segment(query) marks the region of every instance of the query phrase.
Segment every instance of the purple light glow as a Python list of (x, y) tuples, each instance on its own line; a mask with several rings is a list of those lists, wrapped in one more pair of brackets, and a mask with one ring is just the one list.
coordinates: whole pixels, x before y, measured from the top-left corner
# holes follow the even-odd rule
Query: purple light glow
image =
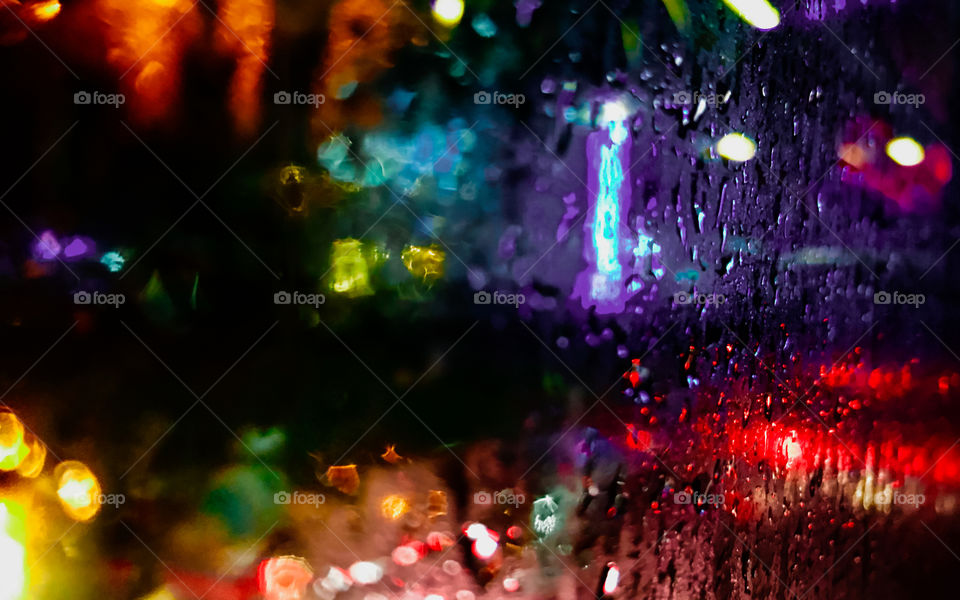
[(48, 230), (43, 232), (36, 241), (33, 246), (33, 255), (36, 260), (45, 262), (54, 260), (62, 251), (62, 247), (53, 232)]

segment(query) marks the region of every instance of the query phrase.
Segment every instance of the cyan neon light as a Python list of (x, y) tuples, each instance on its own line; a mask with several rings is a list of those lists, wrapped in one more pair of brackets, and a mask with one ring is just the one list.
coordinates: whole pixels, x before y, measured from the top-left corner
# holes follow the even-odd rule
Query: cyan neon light
[(599, 314), (621, 313), (630, 292), (624, 284), (624, 262), (629, 260), (629, 252), (624, 256), (623, 233), (627, 231), (624, 224), (630, 205), (630, 187), (624, 161), (629, 160), (631, 141), (625, 123), (626, 115), (621, 111), (608, 120), (606, 129), (589, 134), (587, 141), (588, 175), (588, 212), (585, 227), (587, 242), (584, 246), (584, 257), (589, 266), (577, 278), (575, 294), (579, 296), (584, 308), (595, 307)]
[(635, 257), (640, 258), (660, 253), (661, 248), (651, 236), (647, 235), (641, 228), (637, 235), (637, 245), (633, 252)]
[(620, 224), (619, 213), (619, 192), (623, 182), (623, 169), (617, 156), (618, 145), (603, 146), (601, 150), (600, 184), (593, 227), (593, 238), (597, 253), (597, 267), (600, 273), (610, 278), (619, 278), (621, 274), (621, 266), (618, 260), (618, 244), (619, 240), (618, 229)]

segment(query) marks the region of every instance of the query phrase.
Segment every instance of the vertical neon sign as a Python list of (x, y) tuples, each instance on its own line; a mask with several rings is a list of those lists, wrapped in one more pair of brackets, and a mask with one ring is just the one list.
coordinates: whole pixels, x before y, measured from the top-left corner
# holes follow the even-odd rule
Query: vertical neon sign
[(587, 268), (578, 275), (574, 295), (580, 297), (583, 308), (595, 306), (598, 314), (609, 314), (623, 312), (628, 293), (624, 285), (623, 266), (624, 262), (622, 237), (630, 205), (631, 191), (628, 169), (631, 141), (625, 122), (627, 117), (625, 109), (618, 104), (604, 106), (606, 129), (593, 132), (587, 136), (586, 149), (588, 164), (588, 210), (584, 226), (585, 232), (584, 257), (588, 264)]

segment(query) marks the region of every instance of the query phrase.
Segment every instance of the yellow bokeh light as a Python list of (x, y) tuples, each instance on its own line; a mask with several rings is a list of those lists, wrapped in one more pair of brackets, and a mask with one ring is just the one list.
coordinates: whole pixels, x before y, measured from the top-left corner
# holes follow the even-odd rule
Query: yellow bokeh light
[(923, 146), (910, 137), (898, 137), (889, 141), (885, 149), (887, 155), (898, 164), (902, 166), (914, 166), (920, 164), (925, 159), (925, 154)]
[(442, 277), (444, 270), (445, 252), (435, 245), (425, 246), (406, 245), (401, 254), (402, 262), (410, 273), (415, 277), (425, 282)]
[(435, 0), (432, 7), (432, 13), (435, 20), (446, 27), (454, 27), (458, 25), (464, 13), (464, 4), (463, 0)]
[(729, 133), (719, 140), (716, 145), (716, 150), (719, 155), (729, 160), (739, 162), (744, 162), (751, 159), (755, 156), (756, 148), (756, 144), (749, 138), (739, 133)]
[(0, 600), (20, 600), (24, 599), (27, 585), (25, 544), (26, 540), (26, 515), (24, 509), (18, 504), (10, 500), (0, 500)]
[(44, 444), (34, 435), (29, 432), (25, 432), (24, 440), (22, 447), (26, 450), (26, 454), (17, 467), (16, 472), (23, 477), (30, 478), (36, 477), (42, 472), (47, 454), (47, 450)]
[(78, 521), (87, 521), (94, 517), (100, 510), (101, 487), (96, 477), (88, 467), (78, 461), (67, 461), (58, 465), (55, 471), (55, 477), (57, 481), (57, 493), (63, 509), (68, 516)]
[(51, 20), (59, 14), (62, 8), (60, 2), (56, 0), (48, 0), (29, 5), (28, 9), (36, 20), (42, 22)]
[(742, 19), (749, 24), (754, 27), (761, 30), (767, 30), (775, 28), (780, 22), (780, 12), (766, 0), (723, 0), (726, 5)]
[(351, 297), (363, 296), (373, 294), (373, 289), (370, 284), (369, 273), (369, 264), (364, 252), (364, 247), (361, 241), (353, 238), (334, 240), (332, 248), (332, 280), (331, 287), (334, 292)]
[(177, 597), (169, 590), (167, 586), (162, 586), (164, 587), (159, 588), (148, 595), (140, 598), (139, 600), (177, 600)]
[(396, 495), (389, 495), (383, 499), (381, 506), (381, 510), (384, 517), (395, 520), (398, 519), (408, 512), (409, 508), (409, 503), (402, 496)]
[(12, 412), (5, 410), (0, 412), (0, 470), (15, 470), (29, 451), (24, 445), (24, 427), (18, 417)]

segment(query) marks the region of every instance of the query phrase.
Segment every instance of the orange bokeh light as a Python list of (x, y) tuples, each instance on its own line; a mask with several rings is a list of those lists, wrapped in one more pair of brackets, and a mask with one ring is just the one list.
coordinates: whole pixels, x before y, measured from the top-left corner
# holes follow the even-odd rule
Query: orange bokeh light
[(230, 84), (228, 105), (237, 131), (242, 135), (251, 135), (260, 123), (263, 76), (269, 56), (270, 39), (275, 19), (274, 0), (226, 0), (218, 4), (218, 28), (216, 32), (216, 42), (220, 51), (235, 57), (237, 64)]
[(46, 0), (27, 5), (26, 9), (35, 22), (46, 22), (56, 17), (60, 12), (62, 7), (59, 1), (55, 0)]
[(107, 60), (120, 74), (120, 90), (124, 93), (133, 118), (140, 124), (151, 125), (169, 117), (176, 107), (180, 92), (181, 62), (188, 46), (202, 32), (203, 24), (197, 6), (189, 0), (100, 0), (95, 8), (98, 17), (104, 23), (107, 48)]
[(101, 487), (96, 477), (88, 467), (79, 461), (66, 461), (58, 465), (55, 471), (55, 478), (57, 482), (57, 494), (63, 509), (68, 516), (77, 521), (87, 521), (93, 518), (99, 511), (101, 504)]

